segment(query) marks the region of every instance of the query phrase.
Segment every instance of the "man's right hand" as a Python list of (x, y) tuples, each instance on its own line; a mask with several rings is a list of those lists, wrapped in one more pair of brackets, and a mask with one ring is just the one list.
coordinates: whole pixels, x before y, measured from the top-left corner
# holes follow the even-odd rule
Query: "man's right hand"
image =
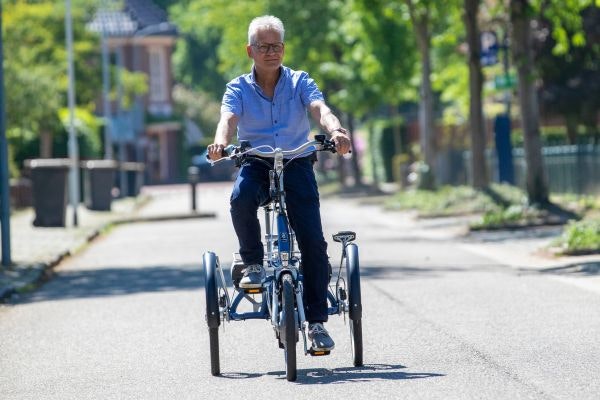
[(207, 152), (208, 156), (211, 160), (216, 161), (223, 157), (223, 151), (225, 147), (226, 146), (222, 144), (218, 144), (214, 143), (216, 144), (210, 144), (207, 148)]

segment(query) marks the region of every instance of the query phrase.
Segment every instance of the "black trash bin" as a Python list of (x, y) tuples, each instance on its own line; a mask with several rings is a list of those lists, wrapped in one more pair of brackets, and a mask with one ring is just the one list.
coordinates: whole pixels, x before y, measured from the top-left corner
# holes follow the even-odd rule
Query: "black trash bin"
[(69, 159), (33, 159), (25, 161), (25, 166), (31, 170), (32, 190), (33, 204), (35, 212), (34, 226), (43, 227), (64, 227), (65, 223), (67, 200), (67, 179), (69, 170), (71, 163)]
[(110, 211), (112, 200), (112, 190), (115, 179), (115, 173), (117, 169), (117, 162), (113, 160), (88, 160), (81, 163), (84, 175), (84, 201), (87, 208), (91, 210), (102, 211)]
[(143, 185), (144, 176), (145, 164), (140, 162), (123, 162), (119, 165), (121, 170), (125, 171), (125, 193), (121, 194), (124, 196), (134, 197), (138, 195)]

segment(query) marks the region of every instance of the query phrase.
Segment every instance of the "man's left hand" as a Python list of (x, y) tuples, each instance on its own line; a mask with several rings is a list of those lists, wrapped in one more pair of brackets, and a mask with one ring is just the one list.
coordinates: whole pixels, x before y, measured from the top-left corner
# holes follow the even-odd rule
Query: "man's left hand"
[(332, 133), (331, 139), (335, 144), (336, 151), (341, 155), (343, 155), (349, 152), (351, 148), (351, 142), (347, 134), (342, 132), (338, 130)]

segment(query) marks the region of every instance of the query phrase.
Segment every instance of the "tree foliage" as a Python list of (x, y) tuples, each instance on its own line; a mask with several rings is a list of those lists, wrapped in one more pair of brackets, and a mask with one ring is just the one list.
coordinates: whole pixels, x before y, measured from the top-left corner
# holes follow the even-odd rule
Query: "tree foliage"
[[(24, 143), (35, 141), (41, 133), (64, 132), (59, 117), (59, 110), (66, 105), (66, 94), (68, 86), (67, 67), (67, 54), (65, 40), (65, 5), (47, 1), (29, 2), (18, 0), (7, 2), (3, 5), (3, 34), (6, 112), (6, 129), (14, 150), (13, 155), (19, 159), (33, 155), (22, 149), (27, 147)], [(74, 53), (77, 99), (78, 104), (91, 111), (99, 89), (99, 59), (97, 55), (97, 41), (93, 35), (84, 29), (90, 14), (89, 4), (79, 0), (73, 4)]]

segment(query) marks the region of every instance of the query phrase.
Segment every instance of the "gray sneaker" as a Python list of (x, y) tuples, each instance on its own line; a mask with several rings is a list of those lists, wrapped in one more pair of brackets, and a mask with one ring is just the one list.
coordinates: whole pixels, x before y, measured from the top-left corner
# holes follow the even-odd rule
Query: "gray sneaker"
[(329, 351), (333, 349), (335, 345), (333, 339), (329, 335), (327, 331), (324, 327), (322, 323), (310, 323), (308, 331), (308, 336), (312, 343), (312, 350), (319, 351)]
[(239, 287), (246, 289), (259, 288), (261, 287), (266, 275), (263, 266), (259, 264), (247, 265), (243, 276), (239, 283)]

